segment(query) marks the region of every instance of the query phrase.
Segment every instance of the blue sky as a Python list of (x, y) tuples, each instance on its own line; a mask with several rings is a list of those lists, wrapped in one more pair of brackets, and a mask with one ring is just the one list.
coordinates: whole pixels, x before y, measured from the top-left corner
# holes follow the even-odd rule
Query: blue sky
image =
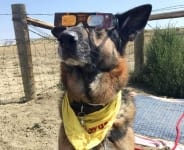
[[(153, 12), (151, 13), (158, 13), (163, 12), (164, 8), (176, 6), (181, 8), (180, 10), (184, 10), (184, 0), (131, 0), (127, 1), (123, 0), (1, 0), (0, 5), (0, 18), (1, 22), (0, 27), (0, 40), (9, 39), (13, 39), (15, 38), (14, 33), (11, 12), (11, 4), (20, 3), (22, 3), (26, 5), (26, 9), (28, 14), (30, 14), (30, 17), (36, 18), (47, 22), (53, 23), (54, 17), (54, 13), (57, 12), (101, 12), (120, 13), (137, 6), (143, 4), (149, 3), (152, 4), (153, 8)], [(155, 21), (150, 21), (149, 23), (152, 27), (159, 26), (167, 26), (168, 23), (173, 24), (176, 26), (183, 26), (184, 28), (184, 18), (181, 18), (177, 19), (170, 19), (162, 21), (159, 20)], [(35, 37), (37, 35), (31, 34), (31, 37)], [(171, 11), (175, 11), (180, 9), (174, 9)], [(43, 32), (45, 32), (49, 33), (50, 32), (44, 30)], [(162, 9), (159, 12), (158, 9)], [(167, 10), (170, 11), (172, 10)], [(39, 15), (42, 14), (44, 15)]]

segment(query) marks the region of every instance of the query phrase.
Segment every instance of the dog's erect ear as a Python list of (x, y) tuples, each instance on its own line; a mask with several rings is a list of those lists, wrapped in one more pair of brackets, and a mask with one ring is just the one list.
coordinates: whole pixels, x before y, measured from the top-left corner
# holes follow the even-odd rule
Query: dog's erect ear
[(120, 14), (116, 14), (116, 16), (118, 19), (118, 26), (120, 34), (120, 36), (124, 39), (128, 41), (133, 41), (135, 38), (138, 32), (140, 32), (145, 26), (147, 22), (151, 12), (152, 8), (153, 7), (149, 4), (147, 4), (145, 5), (139, 6), (128, 11), (124, 13)]
[(54, 27), (51, 31), (51, 32), (56, 38), (60, 38), (59, 37), (61, 33), (62, 32), (66, 29), (63, 27)]

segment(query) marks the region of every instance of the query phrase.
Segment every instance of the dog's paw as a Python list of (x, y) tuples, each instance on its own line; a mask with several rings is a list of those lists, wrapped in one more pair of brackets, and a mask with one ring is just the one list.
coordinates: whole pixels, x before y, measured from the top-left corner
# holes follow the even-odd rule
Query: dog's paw
[(108, 138), (112, 143), (116, 143), (114, 142), (118, 141), (126, 135), (126, 129), (127, 131), (126, 127), (125, 129), (121, 127), (113, 127), (112, 130), (111, 130), (109, 135)]

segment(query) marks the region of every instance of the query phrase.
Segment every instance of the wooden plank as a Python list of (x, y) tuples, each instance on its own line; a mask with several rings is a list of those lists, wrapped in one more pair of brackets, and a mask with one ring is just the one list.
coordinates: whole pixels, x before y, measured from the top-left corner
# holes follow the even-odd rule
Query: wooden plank
[(14, 29), (16, 38), (16, 42), (18, 51), (19, 58), (21, 70), (21, 73), (23, 82), (25, 97), (25, 101), (28, 101), (34, 98), (35, 98), (35, 86), (33, 72), (32, 58), (31, 51), (30, 43), (29, 34), (26, 17), (26, 14), (25, 5), (21, 4), (13, 4), (12, 6), (12, 10)]
[(165, 13), (155, 14), (150, 15), (149, 20), (149, 21), (153, 20), (166, 19), (175, 18), (184, 17), (184, 11), (178, 11), (174, 12), (169, 12)]
[(134, 42), (134, 71), (136, 75), (139, 75), (142, 70), (144, 62), (144, 30), (142, 30), (137, 36)]
[(29, 17), (27, 17), (27, 20), (28, 24), (29, 24), (39, 27), (51, 30), (54, 26), (54, 25), (48, 23), (40, 20)]

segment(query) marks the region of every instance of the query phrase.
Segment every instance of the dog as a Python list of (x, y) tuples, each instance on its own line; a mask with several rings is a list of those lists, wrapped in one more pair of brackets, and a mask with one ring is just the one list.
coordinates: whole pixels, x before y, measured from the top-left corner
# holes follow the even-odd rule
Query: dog
[[(121, 91), (126, 85), (128, 81), (128, 69), (125, 54), (125, 48), (128, 41), (133, 41), (139, 32), (144, 29), (150, 15), (152, 7), (150, 4), (147, 4), (136, 7), (121, 14), (116, 14), (112, 16), (116, 19), (114, 25), (112, 26), (98, 28), (87, 26), (82, 22), (68, 27), (56, 26), (52, 29), (52, 33), (57, 39), (59, 44), (58, 48), (58, 52), (61, 59), (61, 81), (64, 86), (66, 93), (60, 105), (62, 123), (61, 124), (59, 135), (59, 150), (84, 150), (88, 149), (97, 150), (107, 149), (116, 150), (134, 150), (134, 133), (132, 126), (135, 114), (135, 106), (132, 97), (128, 95), (124, 96), (120, 101), (116, 99), (121, 99)], [(88, 121), (92, 122), (87, 128)], [(86, 116), (91, 116), (87, 119)], [(97, 124), (94, 123), (96, 120)], [(105, 131), (100, 131), (104, 129)]]

